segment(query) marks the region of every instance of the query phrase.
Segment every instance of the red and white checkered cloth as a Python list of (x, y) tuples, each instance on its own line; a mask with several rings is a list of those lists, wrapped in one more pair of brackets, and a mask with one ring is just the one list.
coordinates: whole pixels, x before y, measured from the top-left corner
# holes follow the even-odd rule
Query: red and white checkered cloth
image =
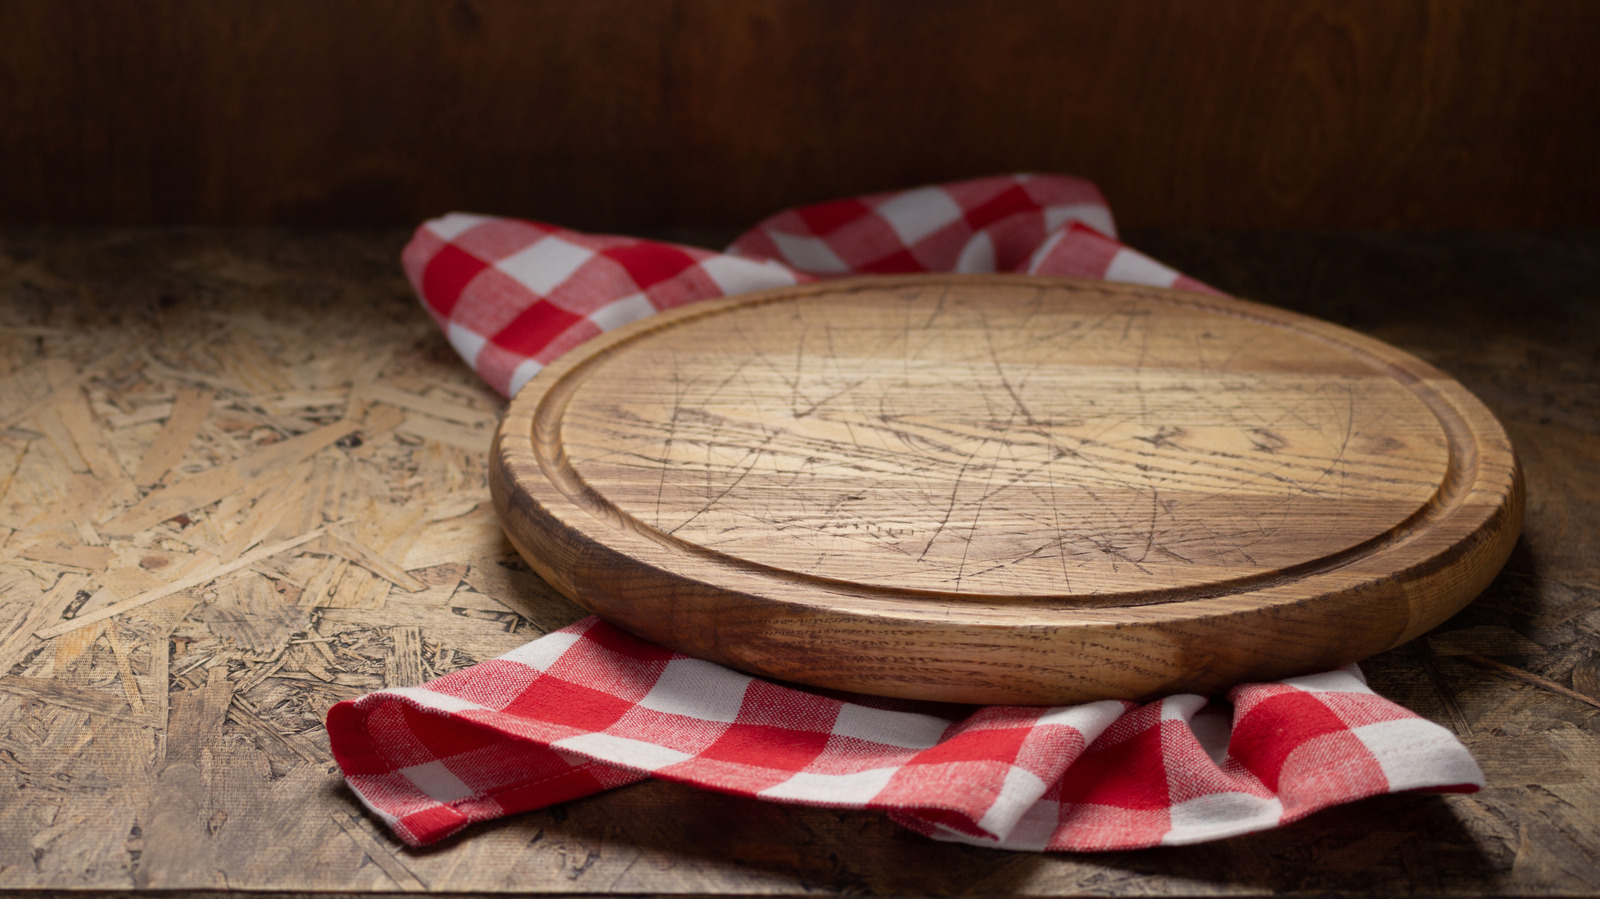
[[(976, 707), (850, 695), (775, 683), (663, 649), (590, 618), (502, 656), (417, 687), (383, 690), (333, 707), (326, 721), (333, 749), (351, 787), (403, 840), (414, 845), (435, 841), (474, 822), (557, 803), (652, 776), (775, 801), (888, 811), (895, 821), (934, 838), (1015, 849), (1091, 851), (1193, 843), (1279, 826), (1331, 805), (1402, 790), (1476, 791), (1484, 779), (1469, 753), (1450, 732), (1370, 692), (1355, 667), (1273, 683), (1238, 685), (1223, 701), (1185, 693), (1145, 704), (1109, 700), (1068, 707)], [(425, 304), (463, 356), (495, 387), (509, 394), (560, 353), (604, 330), (695, 300), (846, 274), (921, 271), (1020, 271), (1212, 290), (1116, 242), (1108, 208), (1094, 186), (1077, 179), (1019, 174), (809, 206), (774, 216), (737, 240), (726, 254), (629, 238), (585, 235), (538, 223), (456, 214), (426, 223), (405, 251), (404, 265)]]
[(1110, 211), (1092, 183), (1064, 177), (1015, 175), (982, 179), (819, 204), (777, 214), (737, 239), (726, 253), (628, 237), (578, 233), (547, 224), (457, 213), (423, 224), (401, 257), (414, 288), (457, 351), (497, 390), (510, 397), (543, 366), (592, 336), (667, 309), (700, 300), (846, 275), (922, 272), (1012, 272), (1087, 278), (1217, 292), (1115, 241)]

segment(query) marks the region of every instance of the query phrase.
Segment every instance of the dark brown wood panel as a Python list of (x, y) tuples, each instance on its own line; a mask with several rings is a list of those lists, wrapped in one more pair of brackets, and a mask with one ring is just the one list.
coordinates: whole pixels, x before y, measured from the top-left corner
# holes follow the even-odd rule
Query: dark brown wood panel
[(740, 226), (789, 203), (1022, 168), (1083, 174), (1101, 183), (1125, 225), (1235, 227), (1511, 227), (1600, 225), (1600, 52), (1600, 5), (1582, 0), (1241, 0), (1212, 3), (1154, 0), (850, 2), (839, 0), (3, 0), (0, 20), (0, 222), (407, 224), (454, 207), (511, 213), (603, 230)]

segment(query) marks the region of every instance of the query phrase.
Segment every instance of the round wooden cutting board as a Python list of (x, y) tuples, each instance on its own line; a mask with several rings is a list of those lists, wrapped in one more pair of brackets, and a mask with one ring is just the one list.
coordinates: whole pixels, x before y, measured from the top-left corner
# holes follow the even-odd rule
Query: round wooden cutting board
[(536, 376), (515, 398), (498, 432), (490, 482), (506, 532), (530, 566), (570, 598), (625, 629), (686, 653), (778, 679), (883, 695), (982, 703), (1052, 704), (1216, 689), (1348, 664), (1420, 635), (1472, 600), (1501, 568), (1522, 525), (1521, 475), (1507, 436), (1488, 410), (1459, 384), (1411, 355), (1332, 324), (1244, 301), (1159, 289), (1017, 276), (941, 276), (835, 281), (696, 304), (615, 330), (574, 350)]

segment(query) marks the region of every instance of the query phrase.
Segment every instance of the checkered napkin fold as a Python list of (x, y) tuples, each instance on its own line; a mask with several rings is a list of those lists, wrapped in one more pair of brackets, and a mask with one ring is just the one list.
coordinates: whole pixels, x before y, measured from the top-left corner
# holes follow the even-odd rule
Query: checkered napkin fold
[[(675, 653), (588, 618), (501, 656), (419, 686), (383, 690), (333, 707), (326, 721), (334, 752), (353, 791), (408, 844), (424, 845), (478, 821), (558, 803), (650, 777), (776, 801), (887, 811), (897, 823), (934, 838), (1010, 849), (1091, 851), (1201, 842), (1278, 826), (1335, 804), (1401, 790), (1474, 791), (1484, 784), (1476, 763), (1451, 733), (1370, 692), (1356, 667), (1275, 682), (1239, 685), (1221, 699), (1184, 694), (1145, 703), (1106, 701), (1063, 707), (963, 706), (843, 694), (771, 682)], [(856, 273), (1015, 271), (1214, 291), (1116, 242), (1109, 210), (1093, 184), (1064, 177), (1016, 174), (818, 204), (774, 215), (735, 241), (726, 253), (616, 236), (596, 236), (527, 221), (454, 214), (423, 224), (403, 254), (404, 266), (424, 303), (460, 354), (495, 388), (509, 395), (560, 354), (602, 331), (696, 300)]]

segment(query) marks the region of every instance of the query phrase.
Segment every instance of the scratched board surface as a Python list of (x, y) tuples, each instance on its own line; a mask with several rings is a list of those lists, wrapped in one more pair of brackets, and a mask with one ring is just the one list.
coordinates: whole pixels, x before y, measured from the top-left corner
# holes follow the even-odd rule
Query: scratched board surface
[[(1358, 335), (1249, 304), (1165, 291), (988, 277), (811, 287), (643, 323), (545, 373), (519, 402), (543, 427), (509, 416), (502, 446), (527, 437), (544, 470), (527, 476), (557, 485), (543, 511), (561, 520), (524, 539), (528, 561), (579, 601), (665, 642), (762, 671), (811, 682), (810, 662), (768, 669), (762, 646), (773, 627), (789, 627), (796, 652), (875, 622), (895, 631), (855, 650), (882, 657), (885, 644), (916, 645), (915, 622), (962, 618), (978, 628), (1071, 627), (1092, 610), (1126, 610), (1167, 606), (1178, 622), (1333, 595), (1431, 556), (1415, 545), (1440, 525), (1458, 542), (1488, 525), (1500, 538), (1479, 566), (1492, 575), (1509, 544), (1515, 473), (1505, 436), (1470, 395), (1426, 365)], [(1311, 645), (1304, 656), (1323, 664), (1382, 650), (1419, 618), (1396, 581), (1385, 602), (1347, 616), (1360, 639), (1331, 634), (1336, 654)], [(1423, 602), (1423, 618), (1463, 605), (1482, 584), (1457, 576)], [(1205, 632), (1177, 648), (1135, 647), (1190, 668)], [(1293, 645), (1313, 644), (1330, 620), (1294, 624)], [(563, 553), (590, 539), (623, 558)], [(1139, 682), (1136, 694), (1174, 685), (1170, 671)], [(756, 626), (734, 594), (780, 620)], [(921, 648), (973, 641), (973, 634), (945, 634)], [(794, 604), (835, 620), (801, 622)], [(902, 681), (917, 652), (894, 659)], [(823, 674), (826, 685), (862, 687)], [(1072, 691), (1107, 692), (1099, 682)]]
[[(1285, 568), (1364, 541), (1403, 522), (1432, 496), (1449, 463), (1446, 434), (1417, 398), (1382, 370), (1310, 338), (1256, 321), (1209, 315), (1147, 298), (1092, 296), (1071, 305), (1052, 303), (1038, 291), (945, 290), (866, 307), (849, 297), (756, 306), (673, 330), (641, 346), (639, 357), (615, 356), (585, 381), (566, 420), (564, 445), (581, 476), (651, 528), (754, 562), (888, 586), (984, 593), (1093, 594), (1207, 583), (1223, 572)], [(641, 366), (665, 375), (638, 379)], [(706, 340), (708, 327), (732, 339)]]

